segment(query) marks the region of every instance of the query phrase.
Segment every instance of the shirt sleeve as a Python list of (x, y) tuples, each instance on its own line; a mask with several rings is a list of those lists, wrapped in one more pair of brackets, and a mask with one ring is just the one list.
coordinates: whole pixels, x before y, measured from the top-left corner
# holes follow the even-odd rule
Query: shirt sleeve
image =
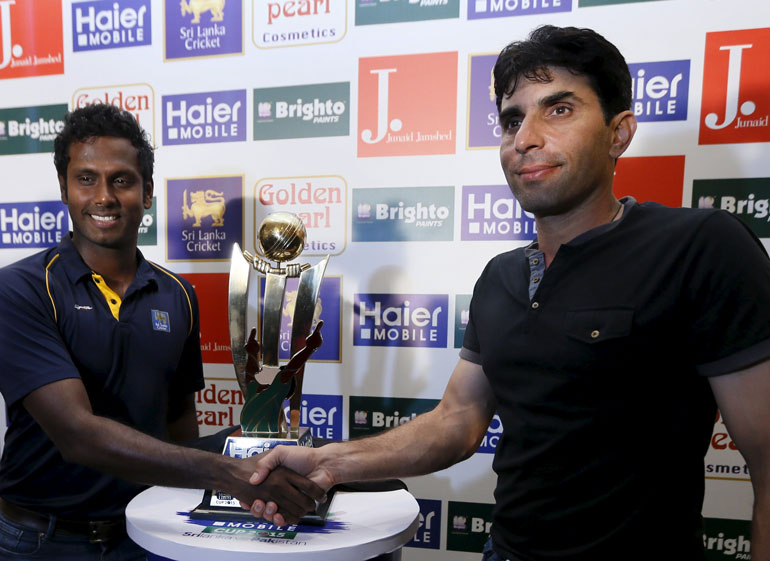
[(0, 363), (0, 390), (8, 406), (15, 404), (36, 389), (53, 382), (69, 378), (80, 378), (79, 373), (59, 332), (54, 315), (52, 303), (46, 292), (44, 284), (22, 269), (7, 268), (0, 271)]
[(204, 388), (205, 384), (202, 362), (202, 357), (200, 339), (200, 322), (198, 302), (196, 294), (192, 286), (184, 280), (184, 286), (188, 293), (192, 310), (192, 325), (188, 336), (185, 342), (183, 350), (169, 393), (170, 399), (179, 398)]
[(690, 321), (686, 342), (695, 359), (698, 372), (704, 376), (722, 375), (743, 369), (770, 358), (770, 261), (761, 243), (743, 222), (727, 212), (720, 211), (709, 216), (701, 225), (693, 241), (692, 250), (683, 264), (684, 283), (682, 288)]

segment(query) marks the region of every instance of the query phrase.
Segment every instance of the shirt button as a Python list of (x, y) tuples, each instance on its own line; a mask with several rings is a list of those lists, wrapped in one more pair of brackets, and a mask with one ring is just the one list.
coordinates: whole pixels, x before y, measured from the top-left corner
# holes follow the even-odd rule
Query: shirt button
[(600, 333), (598, 330), (593, 330), (590, 335), (591, 337), (591, 338), (595, 339), (599, 337)]
[(531, 307), (533, 309), (537, 309), (539, 308), (539, 304), (536, 300), (535, 302), (532, 302)]
[(117, 302), (117, 301), (113, 299), (110, 300), (110, 301), (113, 305), (118, 303)]
[(533, 259), (532, 260), (532, 264), (537, 265), (538, 265), (540, 261), (539, 258), (535, 258)]
[(533, 283), (538, 283), (540, 279), (539, 277), (535, 277), (534, 279), (533, 277)]

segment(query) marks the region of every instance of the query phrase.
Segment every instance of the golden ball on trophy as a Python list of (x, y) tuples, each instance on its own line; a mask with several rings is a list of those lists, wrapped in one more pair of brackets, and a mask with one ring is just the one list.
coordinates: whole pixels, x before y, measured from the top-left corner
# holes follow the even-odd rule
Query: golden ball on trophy
[(277, 212), (269, 215), (261, 223), (258, 234), (258, 240), (261, 251), (265, 257), (279, 263), (290, 261), (298, 257), (303, 251), (306, 238), (306, 230), (303, 222), (296, 214), (285, 212)]

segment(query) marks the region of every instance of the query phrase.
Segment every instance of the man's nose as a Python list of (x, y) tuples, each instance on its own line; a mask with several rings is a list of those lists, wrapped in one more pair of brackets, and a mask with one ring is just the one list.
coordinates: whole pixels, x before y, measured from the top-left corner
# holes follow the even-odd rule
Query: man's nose
[(112, 203), (116, 200), (114, 190), (108, 179), (103, 178), (99, 178), (95, 187), (95, 194), (94, 199), (97, 204), (107, 205)]
[(524, 117), (515, 136), (515, 148), (517, 152), (523, 154), (533, 149), (542, 147), (543, 143), (543, 137), (540, 123), (534, 117)]

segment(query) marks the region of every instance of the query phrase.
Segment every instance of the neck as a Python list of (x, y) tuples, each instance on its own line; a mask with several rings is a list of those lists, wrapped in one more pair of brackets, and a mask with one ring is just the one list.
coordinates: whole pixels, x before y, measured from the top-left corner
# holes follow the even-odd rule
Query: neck
[(122, 298), (135, 277), (137, 269), (137, 257), (136, 246), (131, 247), (109, 248), (80, 243), (73, 237), (73, 243), (84, 262), (94, 272), (102, 276), (109, 287), (113, 290)]
[(539, 249), (545, 254), (546, 262), (546, 267), (550, 265), (559, 248), (583, 233), (596, 227), (619, 219), (622, 214), (622, 204), (610, 192), (609, 195), (594, 201), (588, 201), (562, 214), (543, 216), (535, 216)]

